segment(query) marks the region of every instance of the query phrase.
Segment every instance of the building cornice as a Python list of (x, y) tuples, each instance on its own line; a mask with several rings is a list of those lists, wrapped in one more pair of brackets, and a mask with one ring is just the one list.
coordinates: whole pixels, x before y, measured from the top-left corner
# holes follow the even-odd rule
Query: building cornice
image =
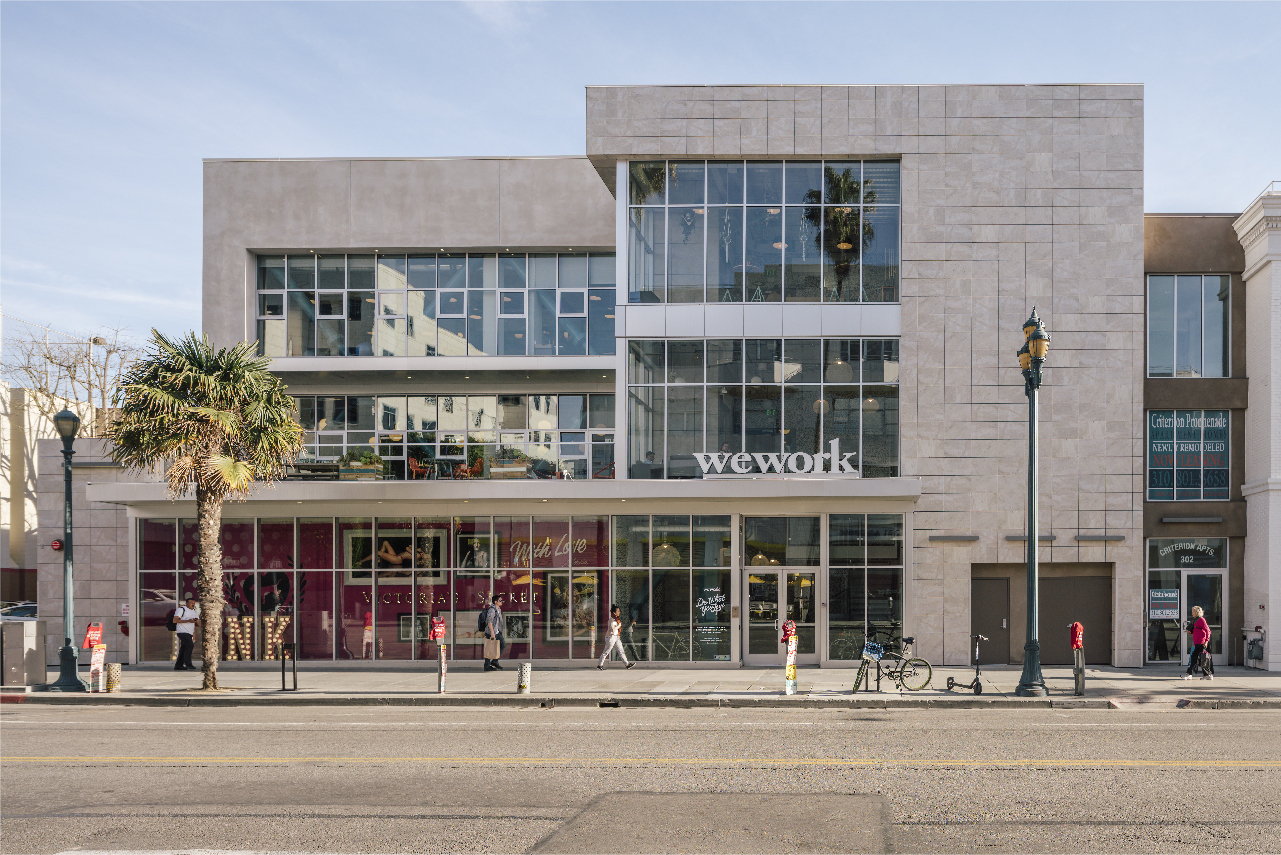
[(1243, 248), (1247, 250), (1265, 236), (1269, 232), (1275, 230), (1281, 230), (1281, 215), (1276, 216), (1266, 216), (1259, 220), (1240, 240)]

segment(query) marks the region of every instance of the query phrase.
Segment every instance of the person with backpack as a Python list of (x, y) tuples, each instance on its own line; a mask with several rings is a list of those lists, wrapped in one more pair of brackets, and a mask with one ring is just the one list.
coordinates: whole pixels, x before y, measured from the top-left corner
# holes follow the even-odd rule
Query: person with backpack
[(171, 618), (179, 643), (179, 648), (174, 670), (197, 670), (191, 660), (194, 647), (194, 627), (200, 623), (200, 614), (195, 598), (190, 596), (186, 598), (185, 605), (176, 608)]
[(484, 671), (505, 670), (499, 660), (505, 648), (505, 639), (503, 633), (503, 619), (501, 608), (505, 596), (499, 592), (492, 595), (490, 604), (484, 608), (478, 618), (478, 629), (484, 632)]
[(1199, 606), (1193, 606), (1190, 612), (1193, 620), (1187, 630), (1191, 634), (1194, 647), (1190, 656), (1189, 667), (1183, 679), (1190, 680), (1194, 678), (1195, 671), (1199, 668), (1203, 673), (1202, 679), (1209, 680), (1214, 680), (1212, 657), (1209, 648), (1209, 644), (1211, 633), (1208, 623), (1205, 619), (1203, 609)]

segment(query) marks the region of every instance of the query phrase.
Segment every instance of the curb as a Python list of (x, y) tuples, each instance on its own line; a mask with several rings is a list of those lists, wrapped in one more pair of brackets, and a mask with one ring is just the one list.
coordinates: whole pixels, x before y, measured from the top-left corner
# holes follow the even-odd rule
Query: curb
[(3, 701), (47, 705), (92, 705), (166, 707), (265, 707), (269, 706), (432, 707), (500, 707), (552, 709), (558, 707), (648, 709), (853, 709), (866, 710), (927, 709), (931, 710), (1014, 709), (1115, 709), (1107, 699), (1039, 699), (1019, 700), (1004, 698), (983, 699), (959, 698), (955, 700), (931, 699), (834, 697), (830, 699), (780, 696), (753, 698), (575, 696), (567, 697), (542, 697), (533, 695), (450, 695), (278, 697), (213, 695), (209, 696), (135, 696), (100, 693), (81, 695), (41, 693), (6, 697)]
[(1178, 709), (1264, 709), (1281, 707), (1281, 699), (1260, 699), (1256, 700), (1244, 699), (1195, 699), (1181, 698), (1177, 703)]

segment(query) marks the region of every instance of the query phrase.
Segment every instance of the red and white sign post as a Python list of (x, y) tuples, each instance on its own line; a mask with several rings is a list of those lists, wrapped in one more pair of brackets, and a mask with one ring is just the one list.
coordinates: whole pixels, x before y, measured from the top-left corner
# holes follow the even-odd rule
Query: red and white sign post
[(796, 657), (798, 645), (795, 622), (790, 619), (783, 624), (783, 638), (779, 641), (787, 644), (785, 676), (785, 695), (794, 695), (797, 691)]

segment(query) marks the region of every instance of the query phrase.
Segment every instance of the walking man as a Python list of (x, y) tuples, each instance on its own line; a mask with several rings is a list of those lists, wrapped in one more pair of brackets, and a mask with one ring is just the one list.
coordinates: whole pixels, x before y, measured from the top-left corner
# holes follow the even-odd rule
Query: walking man
[(505, 648), (505, 640), (503, 632), (504, 621), (501, 610), (504, 600), (504, 595), (496, 592), (491, 598), (491, 604), (486, 608), (485, 653), (484, 671), (497, 670), (505, 670), (499, 661)]
[(620, 638), (622, 626), (620, 606), (612, 605), (609, 620), (609, 630), (603, 651), (598, 664), (598, 669), (602, 670), (613, 649), (617, 649), (628, 670), (636, 663), (628, 661)]
[(194, 647), (194, 627), (200, 623), (200, 613), (194, 597), (188, 597), (185, 602), (185, 606), (179, 606), (175, 611), (173, 620), (179, 642), (179, 648), (174, 670), (197, 670), (192, 662), (192, 655)]

